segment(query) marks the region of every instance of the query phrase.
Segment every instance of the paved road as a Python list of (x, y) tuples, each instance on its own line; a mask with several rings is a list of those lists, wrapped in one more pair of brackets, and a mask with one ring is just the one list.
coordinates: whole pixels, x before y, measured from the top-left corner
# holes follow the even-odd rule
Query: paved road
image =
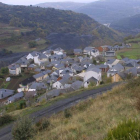
[[(50, 117), (50, 116), (66, 109), (71, 107), (75, 105), (79, 102), (83, 100), (85, 100), (89, 98), (90, 97), (91, 97), (95, 98), (96, 96), (105, 92), (112, 89), (115, 86), (119, 85), (121, 83), (115, 83), (110, 85), (109, 85), (105, 87), (101, 87), (101, 88), (88, 91), (84, 91), (83, 93), (76, 95), (66, 99), (63, 99), (50, 106), (46, 108), (36, 112), (30, 115), (31, 119), (32, 118), (34, 117), (36, 122), (42, 118), (43, 117)], [(0, 130), (0, 140), (11, 140), (12, 138), (11, 131), (13, 124), (11, 124), (1, 129)]]

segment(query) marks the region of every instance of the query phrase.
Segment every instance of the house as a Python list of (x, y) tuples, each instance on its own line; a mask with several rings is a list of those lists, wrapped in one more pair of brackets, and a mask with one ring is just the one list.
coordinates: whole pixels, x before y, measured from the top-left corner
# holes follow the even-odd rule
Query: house
[(99, 56), (100, 54), (98, 49), (92, 49), (89, 53), (88, 51), (88, 55), (95, 57)]
[(65, 84), (69, 84), (67, 83), (71, 80), (69, 80), (70, 76), (68, 75), (64, 75), (66, 76), (62, 77), (62, 79), (56, 82), (52, 85), (53, 88), (60, 89), (64, 89), (65, 88)]
[(54, 98), (60, 95), (61, 93), (61, 89), (54, 89), (52, 90), (46, 94), (46, 98), (47, 100), (51, 98)]
[(116, 55), (115, 52), (116, 51), (106, 51), (105, 53), (105, 57), (114, 57)]
[(8, 98), (7, 103), (8, 104), (9, 104), (18, 100), (24, 97), (24, 93), (23, 92), (19, 92), (21, 93), (18, 93)]
[(49, 61), (47, 56), (44, 54), (42, 53), (34, 57), (34, 63), (39, 65), (40, 67), (41, 63), (44, 63)]
[(92, 80), (93, 83), (94, 81), (96, 85), (100, 85), (99, 84), (102, 79), (102, 77), (101, 70), (97, 68), (92, 68), (94, 69), (87, 70), (84, 77), (84, 87), (86, 87), (86, 89)]
[(59, 47), (60, 48), (57, 48), (53, 51), (55, 55), (56, 54), (60, 52), (64, 53), (64, 50), (63, 49)]
[(86, 47), (85, 49), (84, 47), (83, 54), (87, 55), (88, 54), (94, 49), (96, 48), (94, 47)]
[(32, 83), (33, 81), (34, 83), (36, 79), (34, 77), (30, 77), (26, 79), (19, 84), (19, 87), (22, 88), (22, 91), (27, 91), (28, 89), (28, 85)]
[(83, 86), (83, 82), (81, 81), (75, 81), (75, 82), (71, 84), (71, 88), (74, 90), (78, 90), (79, 89)]
[(29, 86), (29, 90), (27, 91), (35, 91), (43, 89), (47, 89), (47, 86), (42, 82), (37, 83), (39, 82), (35, 82), (31, 83), (31, 85)]
[(125, 72), (119, 72), (115, 74), (111, 77), (113, 83), (114, 82), (119, 82), (125, 80), (127, 76)]
[(25, 99), (28, 100), (31, 98), (35, 98), (33, 97), (37, 96), (37, 92), (35, 91), (29, 91), (25, 93)]
[(119, 63), (120, 60), (116, 59), (108, 59), (104, 64), (104, 65), (108, 65), (109, 67), (110, 68), (111, 68), (115, 65)]
[(53, 50), (49, 49), (51, 50), (47, 50), (42, 53), (44, 54), (48, 57), (50, 57), (53, 52)]
[(62, 77), (64, 77), (62, 76), (69, 74), (67, 75), (73, 76), (73, 71), (68, 67), (62, 70), (59, 70), (59, 76)]
[(74, 49), (74, 55), (82, 55), (82, 49)]
[(3, 99), (8, 97), (14, 94), (14, 90), (4, 89), (0, 89), (0, 99)]
[(30, 71), (34, 71), (35, 70), (37, 66), (34, 64), (30, 64), (28, 67), (29, 72)]
[(130, 60), (126, 62), (124, 66), (125, 66), (125, 69), (127, 69), (135, 67), (138, 68), (136, 69), (140, 68), (140, 66), (137, 62), (137, 60)]
[(30, 59), (34, 60), (34, 57), (39, 55), (39, 52), (34, 51), (30, 53), (26, 56), (27, 61), (28, 60)]
[(84, 66), (80, 66), (77, 64), (73, 64), (71, 67), (71, 68), (73, 72), (73, 73), (77, 74), (80, 73), (85, 69)]
[(114, 74), (124, 71), (124, 67), (120, 64), (119, 63), (113, 66), (113, 67), (109, 69), (107, 73), (107, 77), (113, 76)]
[(61, 70), (65, 68), (65, 65), (63, 64), (59, 64), (55, 66), (51, 69), (56, 70)]
[(106, 45), (102, 46), (96, 48), (100, 51), (98, 52), (104, 52), (109, 51), (109, 47)]
[(125, 72), (129, 75), (133, 77), (137, 77), (137, 68), (136, 67), (132, 67), (134, 68), (127, 69)]
[(45, 70), (47, 71), (42, 71), (39, 73), (35, 75), (32, 76), (36, 79), (37, 82), (41, 81), (47, 77), (51, 72), (51, 70)]
[(23, 57), (19, 59), (16, 63), (17, 64), (19, 64), (22, 69), (26, 69), (28, 66), (32, 61), (33, 60), (29, 59), (27, 61), (26, 57)]
[(19, 75), (21, 72), (21, 67), (17, 64), (13, 64), (7, 67), (9, 68), (9, 73), (12, 75)]
[(109, 66), (107, 65), (102, 64), (95, 66), (100, 69), (101, 69), (102, 72), (107, 72), (109, 70)]

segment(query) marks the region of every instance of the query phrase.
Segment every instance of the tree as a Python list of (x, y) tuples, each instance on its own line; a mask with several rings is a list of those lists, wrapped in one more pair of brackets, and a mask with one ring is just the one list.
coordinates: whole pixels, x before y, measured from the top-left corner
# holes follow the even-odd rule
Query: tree
[(1, 67), (1, 73), (4, 74), (8, 74), (9, 73), (9, 69), (7, 67), (3, 67), (2, 69)]
[(34, 48), (39, 45), (37, 43), (36, 41), (30, 41), (28, 44), (30, 48)]
[(20, 118), (14, 125), (12, 131), (12, 133), (14, 140), (28, 140), (33, 136), (34, 130), (32, 122), (29, 118)]

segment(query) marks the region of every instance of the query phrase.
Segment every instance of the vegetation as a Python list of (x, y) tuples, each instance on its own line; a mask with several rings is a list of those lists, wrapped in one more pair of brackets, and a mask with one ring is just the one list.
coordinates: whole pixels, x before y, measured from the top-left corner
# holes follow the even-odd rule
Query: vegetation
[(140, 14), (135, 15), (137, 14), (134, 15), (130, 17), (124, 18), (115, 22), (111, 24), (112, 28), (113, 26), (115, 30), (116, 29), (120, 31), (122, 31), (128, 33), (138, 34), (140, 29), (140, 25), (139, 27), (140, 23)]
[[(29, 42), (32, 40), (34, 40), (39, 37), (45, 39), (47, 35), (48, 35), (55, 32), (56, 33), (72, 33), (72, 35), (88, 35), (88, 39), (89, 38), (94, 41), (96, 45), (99, 45), (105, 43), (113, 43), (122, 39), (122, 35), (115, 31), (101, 25), (97, 22), (91, 18), (86, 15), (82, 14), (79, 14), (71, 11), (55, 10), (57, 9), (47, 8), (48, 9), (38, 7), (26, 6), (9, 6), (4, 4), (0, 4), (1, 13), (0, 22), (1, 20), (0, 25), (4, 26), (7, 25), (6, 30), (8, 30), (8, 36), (9, 37), (5, 37), (5, 32), (7, 31), (4, 31), (3, 36), (0, 40), (0, 45), (8, 46), (9, 45), (4, 43), (8, 42), (10, 45), (14, 46), (14, 45), (18, 46), (25, 43), (25, 42)], [(85, 39), (83, 38), (85, 42), (87, 40), (86, 36)], [(47, 42), (50, 43), (49, 39)], [(82, 45), (82, 40), (80, 45)], [(12, 30), (11, 33), (9, 30)], [(12, 46), (11, 49), (13, 51)]]
[[(128, 84), (123, 84), (118, 87), (115, 87), (113, 90), (98, 96), (97, 98), (93, 99), (89, 99), (86, 101), (82, 102), (68, 110), (71, 114), (71, 118), (66, 118), (63, 112), (53, 116), (49, 120), (51, 124), (51, 125), (47, 131), (41, 131), (33, 138), (34, 140), (43, 139), (47, 138), (53, 140), (57, 139), (59, 140), (63, 139), (67, 140), (72, 139), (81, 140), (90, 139), (99, 140), (108, 138), (108, 134), (113, 127), (112, 132), (114, 129), (118, 135), (121, 131), (117, 129), (119, 128), (127, 131), (129, 131), (131, 135), (133, 132), (138, 130), (140, 123), (139, 124), (140, 113), (137, 107), (138, 93), (139, 95), (140, 85), (140, 78), (139, 78), (129, 82)], [(122, 130), (122, 134), (128, 136), (128, 135), (129, 134)], [(125, 127), (124, 123), (126, 122), (126, 126), (130, 125), (129, 129)], [(123, 127), (120, 128), (121, 123)], [(131, 121), (129, 121), (130, 118)], [(127, 121), (126, 118), (128, 119)]]
[(45, 130), (50, 126), (50, 122), (44, 118), (45, 119), (42, 119), (38, 122), (35, 124), (35, 129), (37, 132), (40, 131)]
[(128, 43), (129, 43), (133, 46), (130, 48), (128, 48), (120, 50), (117, 52), (117, 58), (122, 58), (127, 57), (131, 59), (139, 59), (140, 57), (140, 37), (138, 36), (135, 37), (127, 39), (129, 40), (126, 39), (125, 42)]
[(9, 69), (7, 67), (3, 67), (3, 69), (2, 67), (0, 73), (4, 75), (9, 73)]
[(14, 119), (11, 115), (6, 115), (8, 114), (1, 116), (0, 119), (0, 127), (1, 127), (15, 120)]
[(34, 130), (32, 122), (29, 118), (20, 118), (14, 125), (12, 131), (12, 133), (14, 140), (28, 140), (33, 136), (34, 132)]
[(38, 46), (37, 42), (35, 41), (31, 41), (28, 43), (30, 48), (36, 48), (34, 47)]
[(133, 121), (130, 119), (131, 120), (126, 120), (119, 124), (114, 128), (110, 130), (109, 131), (106, 138), (103, 140), (122, 140), (120, 139), (125, 140), (136, 140), (140, 139), (140, 121), (137, 120)]

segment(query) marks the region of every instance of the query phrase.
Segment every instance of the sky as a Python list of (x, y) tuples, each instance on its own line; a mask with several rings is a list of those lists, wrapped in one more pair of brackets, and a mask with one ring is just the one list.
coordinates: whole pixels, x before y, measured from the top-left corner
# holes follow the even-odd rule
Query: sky
[(81, 2), (86, 3), (96, 1), (98, 0), (0, 0), (0, 2), (7, 4), (18, 5), (33, 5), (46, 2), (67, 2), (65, 1), (70, 2), (68, 1), (77, 2)]

